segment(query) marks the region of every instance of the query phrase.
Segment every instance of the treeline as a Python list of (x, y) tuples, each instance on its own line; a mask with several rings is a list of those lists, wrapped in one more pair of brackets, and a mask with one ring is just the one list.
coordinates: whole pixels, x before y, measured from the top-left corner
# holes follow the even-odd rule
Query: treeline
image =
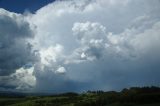
[(132, 87), (128, 89), (124, 88), (121, 92), (111, 91), (107, 92), (101, 91), (89, 91), (85, 94), (91, 95), (95, 95), (96, 97), (96, 99), (91, 100), (87, 102), (86, 100), (86, 102), (78, 103), (80, 104), (75, 106), (103, 106), (111, 104), (117, 104), (117, 106), (121, 106), (119, 105), (125, 106), (125, 104), (130, 106), (138, 104), (145, 104), (160, 103), (160, 88), (158, 87), (153, 86), (151, 87)]
[(105, 91), (88, 91), (80, 94), (71, 92), (56, 95), (44, 96), (27, 96), (19, 98), (16, 95), (14, 99), (13, 96), (10, 98), (6, 98), (5, 96), (4, 100), (2, 96), (0, 99), (0, 106), (11, 106), (9, 105), (16, 106), (160, 106), (160, 88), (158, 87), (153, 86), (151, 87), (132, 87), (128, 89), (126, 89), (126, 88), (119, 92), (113, 91), (103, 92)]

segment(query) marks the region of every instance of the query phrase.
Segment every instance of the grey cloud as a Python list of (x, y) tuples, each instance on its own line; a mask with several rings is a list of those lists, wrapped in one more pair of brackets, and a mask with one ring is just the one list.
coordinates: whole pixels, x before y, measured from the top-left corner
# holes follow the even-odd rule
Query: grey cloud
[(31, 63), (35, 61), (36, 60), (36, 56), (32, 52), (32, 45), (29, 43), (28, 39), (33, 38), (33, 33), (31, 29), (29, 24), (22, 15), (17, 14), (8, 12), (8, 11), (1, 9), (0, 10), (0, 76), (7, 75), (8, 75), (15, 72), (15, 70), (22, 67), (28, 63)]

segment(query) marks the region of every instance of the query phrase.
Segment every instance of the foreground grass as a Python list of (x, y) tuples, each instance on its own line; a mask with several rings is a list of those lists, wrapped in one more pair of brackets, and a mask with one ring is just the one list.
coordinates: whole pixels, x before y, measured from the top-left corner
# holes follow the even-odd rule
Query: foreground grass
[(63, 94), (50, 96), (26, 96), (17, 98), (15, 97), (0, 97), (0, 106), (160, 106), (160, 88), (150, 87), (152, 88), (138, 88), (124, 89), (124, 90), (120, 92), (116, 92), (112, 91), (111, 92), (95, 91), (89, 91), (85, 93), (82, 94), (70, 93)]

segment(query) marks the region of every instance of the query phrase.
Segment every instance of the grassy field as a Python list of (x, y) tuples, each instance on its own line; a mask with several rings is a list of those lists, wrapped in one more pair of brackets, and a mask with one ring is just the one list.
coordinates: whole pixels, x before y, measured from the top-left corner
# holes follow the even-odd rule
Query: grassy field
[(160, 90), (159, 88), (155, 88), (151, 87), (153, 88), (137, 88), (125, 89), (120, 92), (110, 91), (111, 92), (95, 91), (89, 91), (81, 94), (73, 93), (66, 93), (57, 95), (43, 96), (11, 96), (13, 97), (7, 96), (0, 96), (0, 106), (160, 106)]
[(81, 97), (79, 96), (74, 98), (70, 97), (63, 96), (65, 97), (35, 97), (19, 98), (6, 98), (0, 99), (0, 104), (1, 104), (0, 106), (160, 106), (160, 103), (151, 103), (147, 104), (143, 103), (145, 104), (131, 103), (116, 103), (106, 104), (98, 103), (98, 100), (96, 104), (96, 98), (87, 96), (88, 97)]

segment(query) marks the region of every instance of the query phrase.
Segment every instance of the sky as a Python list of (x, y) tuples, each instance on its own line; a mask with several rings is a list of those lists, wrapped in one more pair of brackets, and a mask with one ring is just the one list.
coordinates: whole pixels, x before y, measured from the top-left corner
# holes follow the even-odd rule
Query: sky
[(29, 11), (34, 13), (35, 11), (48, 4), (55, 1), (56, 0), (0, 0), (0, 7), (12, 12), (20, 13), (24, 13), (25, 11)]
[(73, 92), (83, 92), (89, 90), (102, 90), (106, 91), (113, 90), (122, 90), (120, 89), (136, 86), (140, 87), (143, 86), (160, 86), (160, 16), (160, 0), (82, 0), (60, 0), (54, 1), (34, 0), (26, 2), (23, 0), (15, 0), (14, 4), (7, 0), (1, 0), (0, 3), (0, 77), (0, 91), (7, 91), (30, 92), (48, 92), (52, 93)]

